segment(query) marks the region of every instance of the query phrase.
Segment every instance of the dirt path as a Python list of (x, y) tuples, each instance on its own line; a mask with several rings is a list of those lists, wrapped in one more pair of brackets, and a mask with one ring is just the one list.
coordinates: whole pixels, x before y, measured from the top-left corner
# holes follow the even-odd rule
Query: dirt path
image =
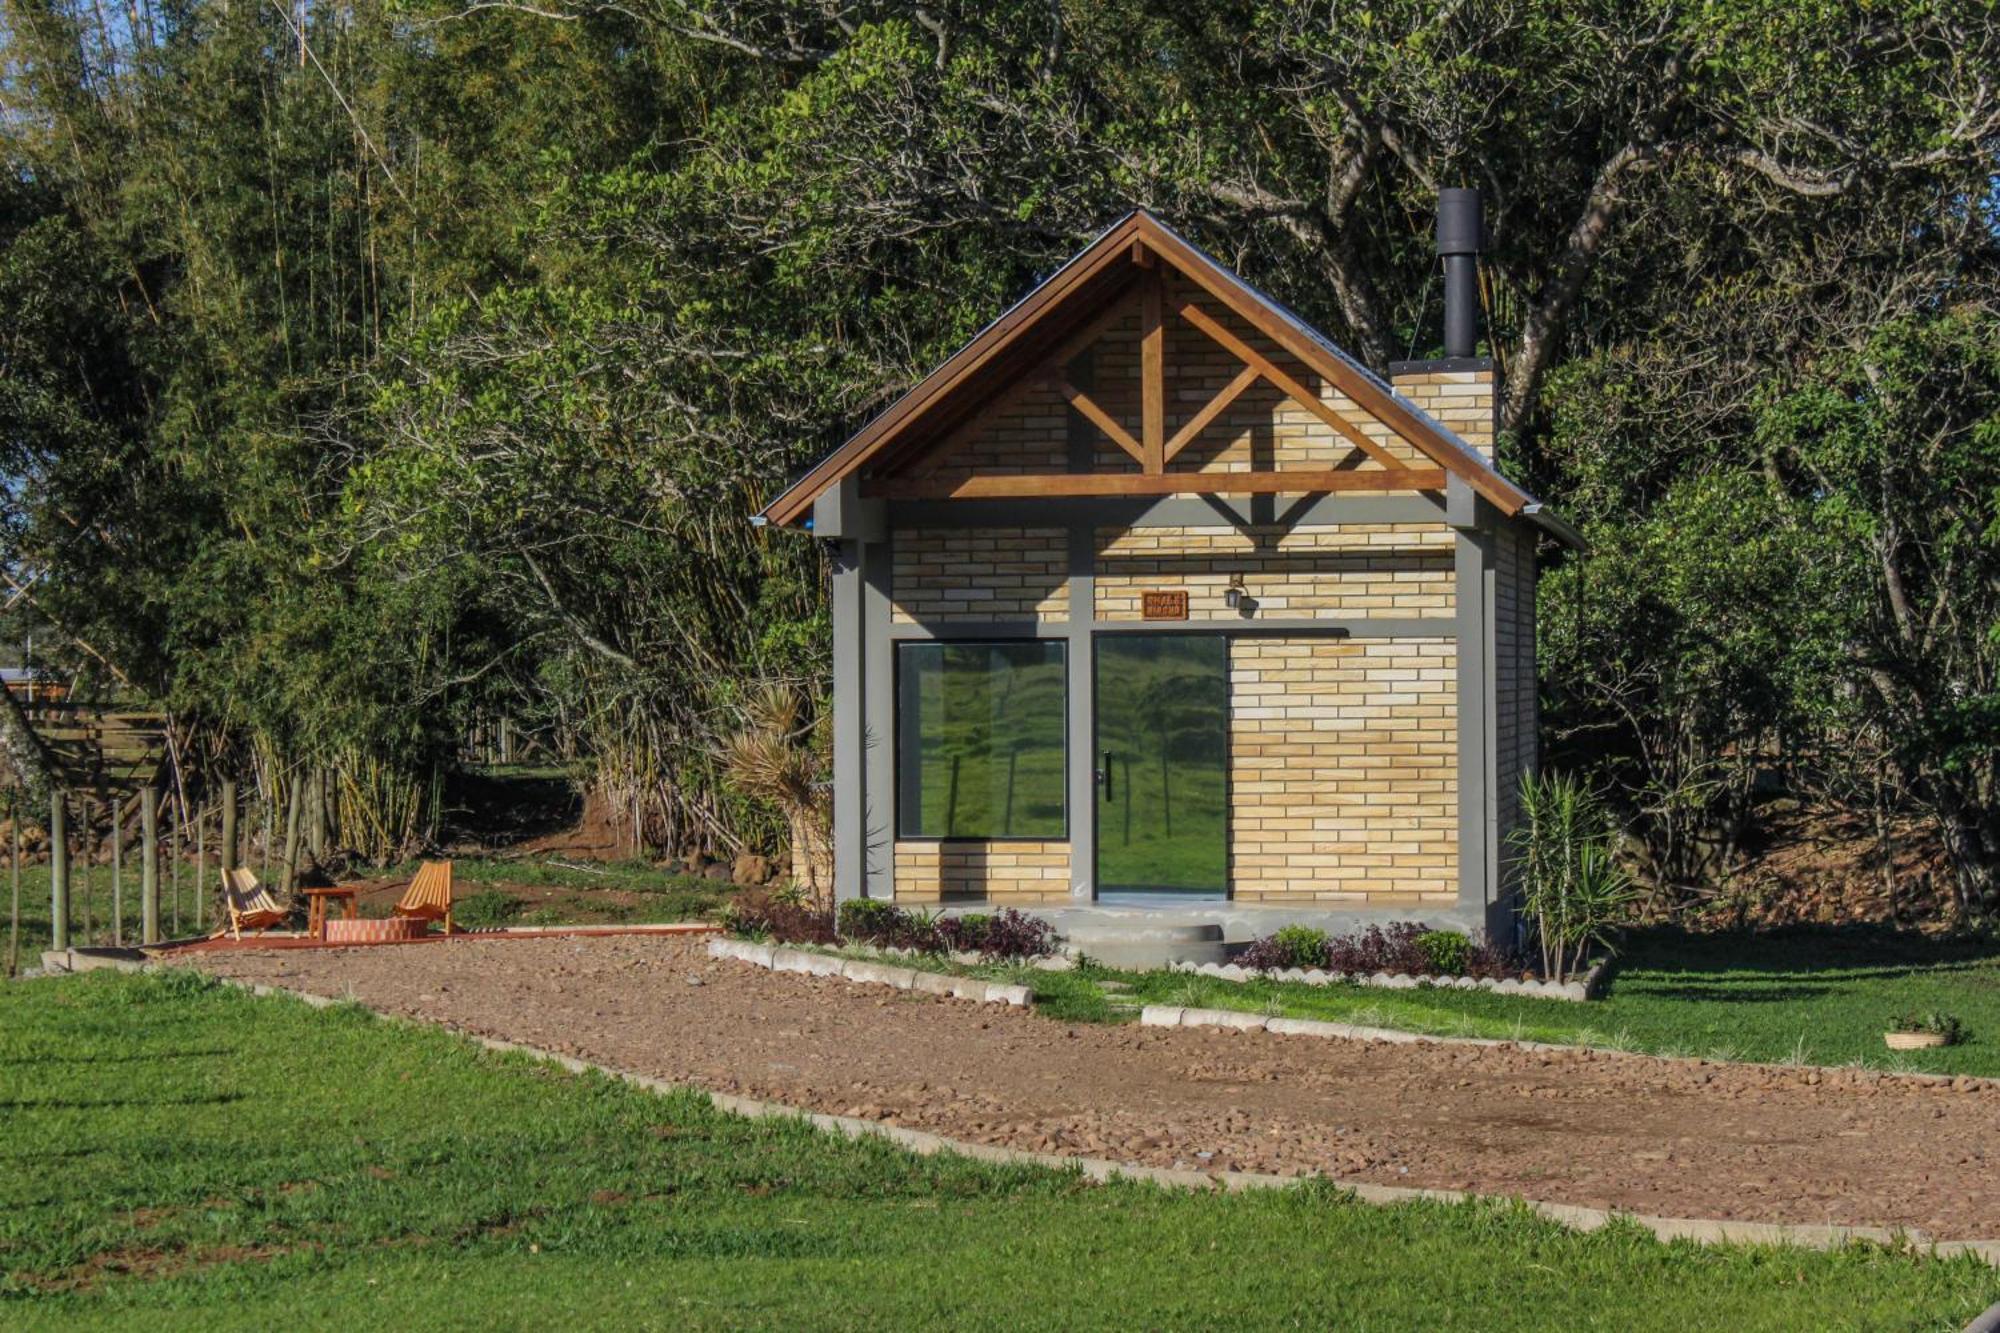
[(1378, 1183), (1463, 1189), (1673, 1216), (1920, 1227), (1937, 1238), (2000, 1237), (2000, 1092), (1991, 1087), (1497, 1048), (1394, 1046), (1248, 1033), (1061, 1024), (1031, 1013), (710, 961), (699, 940), (611, 937), (399, 949), (212, 955), (198, 961), (214, 973), (325, 993), (642, 1072), (828, 1112), (878, 1118), (959, 1138), (1162, 1165), (1288, 1173), (1315, 1171)]

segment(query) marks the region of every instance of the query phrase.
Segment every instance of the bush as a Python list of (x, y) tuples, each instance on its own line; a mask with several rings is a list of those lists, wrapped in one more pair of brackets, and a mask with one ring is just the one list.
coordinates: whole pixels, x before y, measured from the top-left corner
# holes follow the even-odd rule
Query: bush
[(993, 919), (989, 914), (968, 914), (960, 917), (942, 919), (936, 924), (939, 934), (946, 948), (951, 951), (977, 952), (982, 950)]
[(887, 900), (858, 898), (840, 902), (837, 912), (837, 929), (843, 937), (871, 941), (881, 936), (893, 933), (898, 929), (903, 913)]
[(1003, 908), (985, 921), (976, 949), (986, 958), (1011, 961), (1051, 955), (1056, 951), (1058, 935), (1050, 923), (1009, 908)]
[(1473, 946), (1469, 938), (1458, 931), (1426, 931), (1416, 940), (1427, 961), (1427, 972), (1444, 975), (1459, 975), (1464, 972), (1473, 952)]
[(1940, 1011), (1922, 1012), (1911, 1011), (1892, 1016), (1889, 1020), (1889, 1031), (1931, 1033), (1941, 1035), (1948, 1046), (1958, 1044), (1964, 1037), (1962, 1021), (1955, 1015)]
[(836, 911), (817, 909), (803, 903), (795, 892), (774, 894), (744, 894), (723, 911), (723, 926), (732, 934), (787, 943), (839, 944), (849, 942), (935, 953), (954, 951), (976, 952), (986, 959), (1013, 961), (1052, 954), (1059, 940), (1052, 925), (1007, 907), (991, 915), (944, 918), (904, 909), (884, 900), (848, 899)]
[(1590, 948), (1608, 946), (1611, 929), (1626, 917), (1638, 893), (1629, 875), (1616, 863), (1612, 847), (1616, 829), (1598, 794), (1585, 782), (1560, 773), (1526, 774), (1521, 785), (1522, 822), (1510, 839), (1518, 858), (1520, 900), (1516, 910), (1532, 928), (1540, 947), (1543, 975), (1560, 982), (1581, 967)]
[(1326, 932), (1312, 927), (1295, 924), (1282, 927), (1274, 934), (1256, 941), (1236, 959), (1240, 966), (1264, 970), (1303, 969), (1326, 969), (1330, 939)]
[(1462, 975), (1476, 977), (1516, 976), (1522, 970), (1516, 957), (1488, 943), (1476, 943), (1459, 931), (1431, 931), (1419, 923), (1393, 923), (1335, 937), (1305, 926), (1288, 926), (1251, 944), (1235, 958), (1238, 965), (1251, 970), (1317, 969), (1352, 974)]
[(722, 913), (722, 925), (732, 934), (758, 940), (828, 945), (839, 943), (839, 936), (833, 910), (806, 905), (795, 891), (780, 890), (775, 892), (752, 892), (741, 895), (728, 905)]

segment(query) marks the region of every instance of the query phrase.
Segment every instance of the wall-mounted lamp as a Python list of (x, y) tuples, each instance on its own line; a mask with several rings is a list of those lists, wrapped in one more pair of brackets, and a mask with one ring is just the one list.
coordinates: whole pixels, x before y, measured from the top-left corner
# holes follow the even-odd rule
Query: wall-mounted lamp
[(1224, 600), (1226, 607), (1232, 610), (1240, 609), (1248, 595), (1240, 576), (1233, 578), (1224, 593)]

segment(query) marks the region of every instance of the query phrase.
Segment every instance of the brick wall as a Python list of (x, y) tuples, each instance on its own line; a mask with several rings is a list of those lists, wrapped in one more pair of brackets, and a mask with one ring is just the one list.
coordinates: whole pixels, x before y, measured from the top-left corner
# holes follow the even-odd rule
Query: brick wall
[(1068, 842), (931, 842), (897, 841), (894, 849), (896, 900), (905, 903), (939, 902), (949, 898), (971, 898), (1018, 905), (1068, 902), (1070, 882), (1070, 851)]
[(1504, 866), (1513, 856), (1506, 840), (1519, 818), (1519, 785), (1523, 775), (1537, 768), (1539, 746), (1536, 652), (1534, 534), (1522, 528), (1503, 527), (1496, 537), (1495, 618), (1495, 715), (1496, 767), (1495, 774), (1499, 845), (1495, 848)]
[(1454, 608), (1453, 533), (1441, 523), (1242, 529), (1232, 527), (1099, 529), (1095, 595), (1097, 617), (1118, 622), (1141, 619), (1141, 595), (1148, 590), (1188, 590), (1191, 621), (1242, 620), (1243, 611), (1227, 607), (1224, 594), (1232, 578), (1240, 577), (1254, 604), (1251, 618), (1451, 616)]
[(1421, 904), (1454, 902), (1457, 895), (1457, 751), (1455, 642), (1449, 638), (1384, 640), (1239, 639), (1231, 646), (1231, 842), (1235, 899), (1245, 902)]
[(892, 546), (892, 612), (895, 623), (941, 623), (1006, 619), (1063, 620), (1068, 618), (1067, 534), (1062, 528), (996, 529), (905, 529), (896, 533)]
[(1497, 378), (1493, 369), (1471, 371), (1417, 372), (1394, 375), (1393, 386), (1404, 396), (1455, 433), (1490, 462), (1494, 459)]

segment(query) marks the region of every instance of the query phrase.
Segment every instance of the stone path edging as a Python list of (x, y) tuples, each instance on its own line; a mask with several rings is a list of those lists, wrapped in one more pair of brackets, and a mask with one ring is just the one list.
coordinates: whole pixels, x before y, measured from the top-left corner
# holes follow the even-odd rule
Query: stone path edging
[(753, 942), (724, 938), (709, 941), (709, 957), (731, 959), (776, 971), (838, 977), (853, 982), (875, 984), (986, 1003), (1003, 1003), (1022, 1008), (1033, 1003), (1033, 991), (1024, 985), (989, 982), (983, 979), (936, 973)]
[(1404, 973), (1346, 973), (1316, 969), (1253, 969), (1234, 964), (1173, 962), (1166, 970), (1235, 982), (1262, 980), (1321, 986), (1340, 984), (1399, 990), (1426, 988), (1488, 991), (1495, 994), (1516, 995), (1581, 1003), (1600, 999), (1609, 981), (1612, 959), (1600, 958), (1577, 980), (1559, 983), (1552, 980), (1455, 976), (1439, 976)]
[[(263, 998), (291, 998), (316, 1009), (348, 1004), (384, 1021), (440, 1029), (496, 1053), (517, 1054), (556, 1065), (572, 1073), (596, 1073), (654, 1093), (695, 1093), (719, 1110), (747, 1118), (801, 1120), (821, 1130), (854, 1139), (877, 1136), (923, 1157), (948, 1152), (976, 1160), (1075, 1171), (1091, 1180), (1129, 1179), (1175, 1189), (1237, 1191), (1293, 1187), (1311, 1178), (1325, 1179), (1363, 1204), (1391, 1205), (1423, 1200), (1448, 1203), (1512, 1203), (1575, 1231), (1590, 1232), (1620, 1220), (1639, 1226), (1663, 1241), (1834, 1249), (1856, 1241), (1914, 1246), (1941, 1257), (1969, 1254), (2000, 1268), (2000, 1239), (1937, 1240), (1916, 1229), (1663, 1217), (1466, 1191), (1387, 1186), (1326, 1176), (1294, 1176), (1228, 1171), (1211, 1172), (1147, 1166), (1108, 1159), (1040, 1153), (960, 1140), (878, 1121), (814, 1112), (786, 1104), (719, 1092), (610, 1066), (524, 1044), (462, 1031), (444, 1023), (385, 1012), (352, 1000), (229, 978), (213, 978), (221, 984)], [(167, 964), (106, 958), (97, 965), (130, 972), (162, 970)], [(1995, 1310), (1989, 1310), (1969, 1327), (1979, 1330)], [(1389, 1039), (1424, 1040), (1415, 1034), (1393, 1033)]]

